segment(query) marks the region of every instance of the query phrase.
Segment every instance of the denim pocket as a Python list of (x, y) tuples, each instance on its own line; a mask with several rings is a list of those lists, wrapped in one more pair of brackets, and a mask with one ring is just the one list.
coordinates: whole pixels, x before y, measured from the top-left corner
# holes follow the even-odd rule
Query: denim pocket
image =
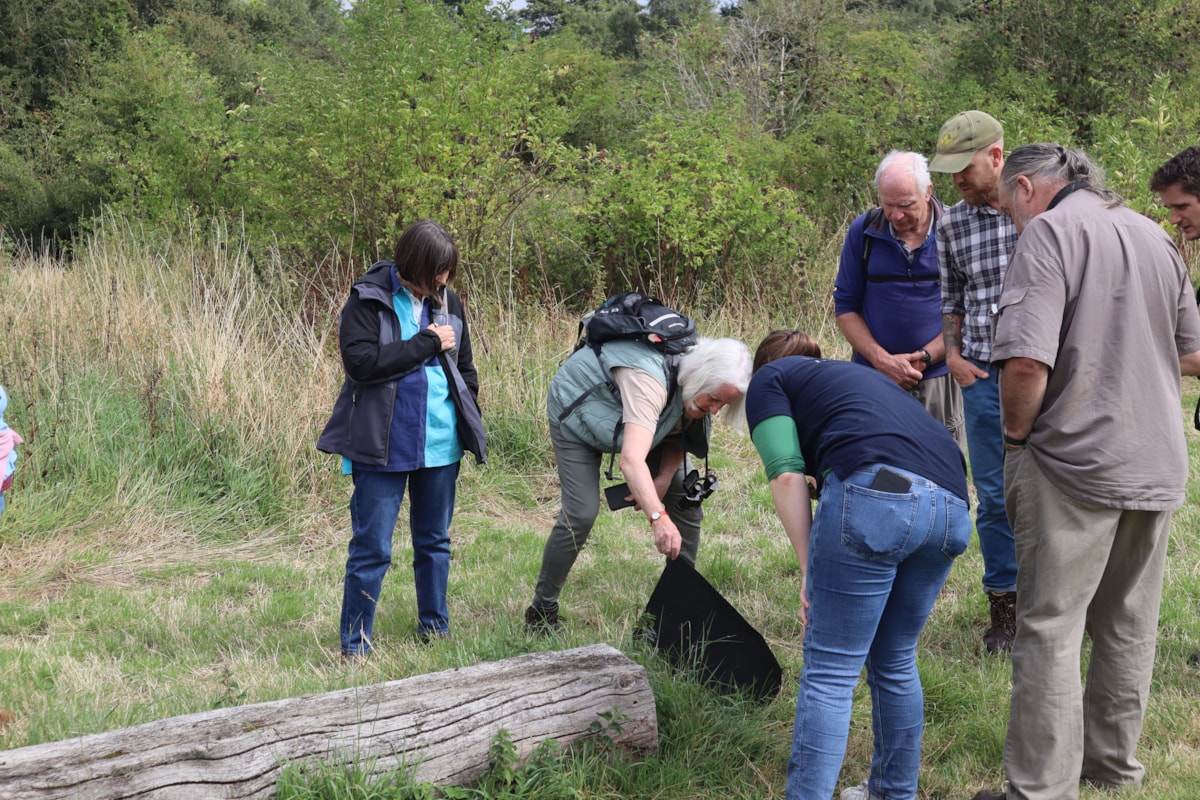
[(969, 543), (972, 526), (970, 517), (968, 504), (958, 497), (947, 492), (943, 492), (942, 498), (945, 522), (945, 528), (941, 550), (949, 558), (954, 559), (965, 551)]
[(893, 494), (847, 483), (844, 487), (840, 543), (847, 550), (869, 560), (876, 560), (899, 554), (908, 546), (918, 513), (919, 496), (915, 493)]

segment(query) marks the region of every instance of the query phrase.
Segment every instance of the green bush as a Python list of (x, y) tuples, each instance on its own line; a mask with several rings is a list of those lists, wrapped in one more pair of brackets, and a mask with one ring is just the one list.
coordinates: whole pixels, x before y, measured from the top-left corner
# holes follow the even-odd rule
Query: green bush
[(1093, 123), (1109, 116), (1123, 117), (1130, 104), (1141, 106), (1151, 85), (1149, 78), (1168, 64), (1179, 75), (1194, 76), (1200, 64), (1197, 48), (1185, 45), (1200, 36), (1200, 18), (1195, 0), (1120, 0), (1101, 4), (1079, 3), (1072, 0), (1008, 0), (1002, 3), (978, 3), (972, 8), (970, 33), (959, 42), (957, 59), (961, 68), (976, 76), (981, 83), (1041, 75), (1052, 90), (1057, 103), (1083, 140), (1091, 139)]
[(135, 214), (170, 221), (182, 206), (211, 207), (215, 185), (224, 168), (220, 133), (224, 115), (212, 81), (192, 66), (190, 59), (156, 32), (139, 32), (126, 38), (113, 58), (97, 66), (87, 81), (62, 99), (53, 117), (57, 135), (41, 169), (47, 176), (47, 194), (52, 203), (46, 219), (35, 222), (69, 238), (79, 221), (95, 216), (104, 204), (123, 204)]
[(46, 219), (49, 206), (44, 185), (38, 180), (29, 164), (5, 143), (0, 140), (0, 243), (4, 238), (25, 240), (38, 248), (38, 223)]
[(728, 298), (730, 290), (752, 279), (790, 274), (810, 242), (812, 228), (789, 189), (777, 185), (775, 176), (760, 169), (764, 164), (743, 157), (752, 148), (755, 135), (738, 130), (722, 112), (693, 117), (662, 114), (651, 119), (641, 130), (637, 149), (627, 149), (603, 161), (604, 168), (594, 174), (583, 210), (588, 229), (587, 250), (600, 253), (604, 293), (635, 287), (691, 302), (718, 303)]
[(443, 4), (414, 0), (382, 0), (361, 5), (347, 24), (348, 37), (341, 45), (345, 66), (336, 69), (312, 64), (284, 71), (267, 88), (274, 102), (240, 109), (235, 129), (238, 164), (226, 185), (225, 206), (244, 208), (259, 237), (276, 241), (296, 260), (316, 260), (331, 250), (373, 260), (390, 253), (397, 234), (409, 223), (427, 215), (441, 221), (455, 234), (465, 262), (487, 262), (499, 256), (512, 219), (524, 201), (546, 183), (550, 175), (570, 168), (571, 158), (559, 142), (571, 119), (549, 89), (555, 76), (514, 41), (510, 30), (471, 5), (453, 15)]

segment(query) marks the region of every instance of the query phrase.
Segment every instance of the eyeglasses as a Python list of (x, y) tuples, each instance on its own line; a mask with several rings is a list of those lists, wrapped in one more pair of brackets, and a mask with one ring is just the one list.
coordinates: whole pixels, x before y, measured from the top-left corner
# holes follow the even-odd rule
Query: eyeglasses
[(697, 469), (693, 469), (684, 477), (683, 486), (684, 497), (679, 500), (677, 507), (682, 510), (698, 506), (716, 490), (718, 483), (717, 476), (706, 468), (705, 474), (702, 479)]

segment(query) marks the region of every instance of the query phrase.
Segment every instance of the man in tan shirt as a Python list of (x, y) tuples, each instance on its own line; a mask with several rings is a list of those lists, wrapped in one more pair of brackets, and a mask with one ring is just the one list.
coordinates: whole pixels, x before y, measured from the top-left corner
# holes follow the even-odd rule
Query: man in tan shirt
[[(1200, 320), (1187, 270), (1171, 239), (1152, 221), (1124, 207), (1116, 195), (1104, 188), (1099, 170), (1083, 153), (1052, 144), (1017, 147), (1008, 157), (1001, 176), (1000, 201), (1021, 234), (1006, 275), (993, 346), (993, 361), (1002, 364), (1001, 395), (1006, 509), (1015, 533), (1018, 563), (1017, 628), (1012, 650), (1013, 690), (1004, 759), (1008, 792), (980, 791), (975, 800), (1076, 800), (1080, 780), (1111, 789), (1141, 785), (1145, 769), (1135, 756), (1151, 681), (1171, 511), (1183, 503), (1189, 463), (1180, 407), (1181, 374), (1200, 375)], [(1093, 646), (1084, 690), (1080, 685), (1080, 653), (1086, 630)]]

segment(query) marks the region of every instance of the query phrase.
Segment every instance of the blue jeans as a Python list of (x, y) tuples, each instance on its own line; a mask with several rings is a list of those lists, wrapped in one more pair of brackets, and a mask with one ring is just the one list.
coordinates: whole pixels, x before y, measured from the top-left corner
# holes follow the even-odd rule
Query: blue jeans
[(410, 486), (409, 515), (418, 615), (418, 634), (445, 634), (448, 630), (448, 612), (446, 598), (450, 561), (450, 542), (449, 529), (454, 509), (456, 482), (460, 466), (458, 462), (447, 466), (428, 468), (407, 472), (378, 472), (354, 469), (354, 490), (350, 503), (352, 534), (346, 568), (340, 630), (342, 653), (365, 654), (371, 652), (373, 621), (384, 577), (391, 563), (393, 537), (406, 485)]
[(984, 562), (982, 585), (985, 591), (1001, 593), (1015, 591), (1017, 582), (1017, 563), (1014, 536), (1005, 510), (1004, 497), (1004, 460), (998, 385), (995, 367), (985, 362), (968, 359), (975, 366), (990, 373), (990, 379), (978, 379), (971, 385), (962, 389), (966, 418), (967, 439), (972, 481), (977, 491), (976, 529)]
[(854, 688), (865, 663), (873, 704), (874, 751), (868, 787), (872, 794), (890, 800), (912, 800), (917, 790), (923, 722), (923, 696), (916, 663), (916, 642), (954, 560), (969, 544), (971, 525), (967, 502), (921, 477), (893, 468), (913, 481), (909, 494), (895, 494), (868, 489), (879, 464), (853, 473), (844, 483), (831, 473), (825, 478), (810, 537), (808, 571), (809, 624), (804, 634), (804, 655), (786, 789), (786, 800), (828, 800), (834, 794), (847, 743)]

